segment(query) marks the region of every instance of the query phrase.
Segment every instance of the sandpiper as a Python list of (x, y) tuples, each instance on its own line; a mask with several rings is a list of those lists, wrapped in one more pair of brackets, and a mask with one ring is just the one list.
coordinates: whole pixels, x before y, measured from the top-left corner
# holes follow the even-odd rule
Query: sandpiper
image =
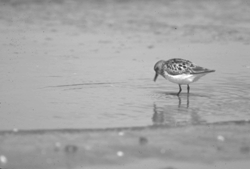
[(166, 61), (162, 60), (161, 60), (156, 63), (154, 67), (155, 73), (154, 82), (157, 79), (158, 75), (162, 75), (164, 78), (169, 80), (170, 81), (179, 85), (179, 91), (177, 94), (178, 97), (182, 90), (181, 85), (187, 85), (187, 87), (188, 95), (190, 89), (189, 84), (194, 82), (198, 80), (200, 78), (208, 73), (215, 72), (215, 70), (212, 70), (205, 68), (196, 65), (190, 61), (178, 58), (174, 58)]

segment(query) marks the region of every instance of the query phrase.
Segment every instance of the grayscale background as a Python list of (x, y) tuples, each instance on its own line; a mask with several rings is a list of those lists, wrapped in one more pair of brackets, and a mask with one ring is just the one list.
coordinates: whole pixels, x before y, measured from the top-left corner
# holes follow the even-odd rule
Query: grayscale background
[[(145, 0), (0, 0), (0, 131), (17, 130), (80, 129), (99, 129), (129, 127), (167, 126), (171, 127), (203, 125), (233, 121), (248, 121), (250, 117), (250, 25), (250, 1), (244, 0), (159, 0), (153, 1)], [(196, 64), (217, 71), (203, 77), (192, 85), (188, 96), (185, 85), (179, 98), (175, 94), (179, 90), (178, 86), (160, 77), (153, 83), (154, 72), (153, 67), (158, 60), (167, 60), (172, 58), (180, 58), (190, 60)]]

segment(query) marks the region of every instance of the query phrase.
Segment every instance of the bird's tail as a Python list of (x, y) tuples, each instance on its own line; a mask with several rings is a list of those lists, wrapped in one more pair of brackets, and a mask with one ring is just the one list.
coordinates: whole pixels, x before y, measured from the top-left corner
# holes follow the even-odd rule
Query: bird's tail
[(198, 66), (197, 66), (193, 68), (192, 69), (191, 75), (192, 74), (203, 74), (215, 72), (215, 70), (212, 70)]

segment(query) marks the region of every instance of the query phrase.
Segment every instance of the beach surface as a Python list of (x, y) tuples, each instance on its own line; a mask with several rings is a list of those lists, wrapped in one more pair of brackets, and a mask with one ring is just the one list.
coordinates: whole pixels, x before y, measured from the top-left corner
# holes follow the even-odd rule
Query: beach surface
[[(228, 169), (237, 167), (243, 169), (249, 167), (250, 145), (249, 129), (250, 109), (249, 75), (250, 71), (250, 3), (246, 0), (221, 0), (217, 1), (193, 0), (158, 0), (154, 1), (144, 0), (75, 0), (71, 1), (61, 0), (1, 0), (0, 5), (0, 134), (0, 168), (22, 169), (35, 168), (145, 168), (168, 169), (197, 168), (201, 169), (212, 168)], [(178, 86), (159, 77), (157, 82), (153, 82), (154, 73), (153, 66), (159, 60), (167, 60), (173, 58), (182, 58), (192, 61), (198, 65), (217, 71), (207, 75), (192, 85), (189, 96), (184, 85), (180, 97), (176, 96)]]

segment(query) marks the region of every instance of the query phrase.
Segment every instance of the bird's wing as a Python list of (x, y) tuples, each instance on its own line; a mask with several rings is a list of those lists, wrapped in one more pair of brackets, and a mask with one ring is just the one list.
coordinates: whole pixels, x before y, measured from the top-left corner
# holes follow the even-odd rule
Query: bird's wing
[(190, 61), (178, 58), (173, 58), (175, 59), (171, 59), (167, 61), (166, 62), (164, 69), (165, 72), (166, 70), (168, 74), (172, 75), (189, 74), (190, 72), (190, 68), (193, 68), (194, 66), (195, 65), (191, 62)]
[(200, 74), (213, 72), (216, 70), (210, 70), (206, 68), (201, 67), (194, 64), (190, 61), (178, 58), (174, 58), (174, 59), (167, 60), (164, 68), (165, 69), (163, 70), (168, 72), (168, 74), (172, 75), (189, 74)]
[(190, 68), (190, 74), (202, 74), (206, 73), (215, 72), (215, 70), (211, 70), (206, 68), (200, 67), (202, 66), (198, 66), (194, 65), (196, 66), (192, 68)]

